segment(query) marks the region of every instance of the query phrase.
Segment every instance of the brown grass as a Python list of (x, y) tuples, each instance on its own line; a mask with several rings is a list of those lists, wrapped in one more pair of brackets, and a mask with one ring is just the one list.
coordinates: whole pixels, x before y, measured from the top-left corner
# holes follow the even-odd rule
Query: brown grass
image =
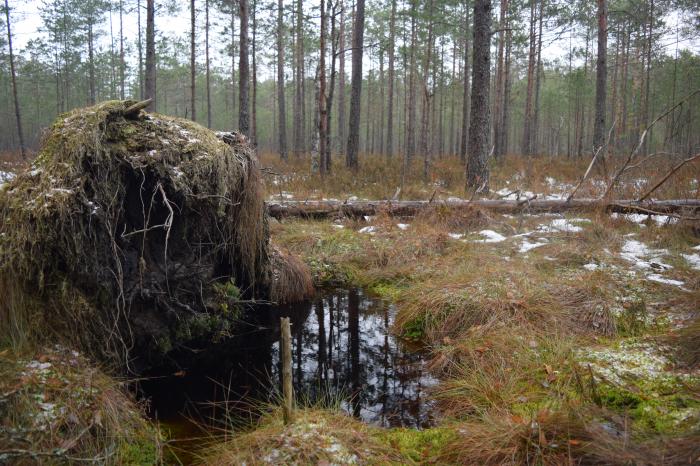
[(312, 296), (315, 291), (311, 274), (309, 267), (297, 257), (282, 249), (276, 246), (272, 246), (270, 255), (272, 275), (270, 297), (271, 301), (278, 303), (286, 303), (302, 301)]

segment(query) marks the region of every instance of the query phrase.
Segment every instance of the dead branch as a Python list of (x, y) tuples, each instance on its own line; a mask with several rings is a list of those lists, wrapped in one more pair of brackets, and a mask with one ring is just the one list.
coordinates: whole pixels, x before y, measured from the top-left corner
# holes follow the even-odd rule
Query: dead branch
[(672, 168), (664, 177), (649, 190), (643, 195), (637, 201), (642, 201), (649, 197), (652, 193), (665, 183), (671, 176), (686, 164), (700, 158), (700, 154), (697, 154), (689, 158), (685, 159)]
[(643, 145), (647, 134), (656, 123), (665, 117), (681, 105), (699, 93), (700, 93), (700, 89), (697, 89), (676, 103), (654, 119), (645, 129), (640, 137), (639, 141), (633, 150), (631, 151), (622, 167), (617, 172), (611, 181), (608, 185), (604, 194), (602, 197), (607, 198), (614, 186), (615, 186), (626, 169)]

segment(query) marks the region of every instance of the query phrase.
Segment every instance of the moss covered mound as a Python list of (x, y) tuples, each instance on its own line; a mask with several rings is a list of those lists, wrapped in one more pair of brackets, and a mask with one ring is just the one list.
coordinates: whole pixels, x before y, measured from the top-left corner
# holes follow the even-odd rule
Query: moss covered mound
[(0, 305), (0, 322), (17, 336), (56, 337), (96, 358), (138, 370), (158, 363), (163, 356), (193, 341), (211, 341), (228, 334), (244, 302), (269, 298), (278, 275), (272, 274), (266, 213), (256, 157), (248, 144), (234, 133), (217, 134), (187, 120), (134, 111), (134, 101), (113, 101), (61, 115), (47, 133), (41, 150), (30, 170), (4, 185), (0, 191), (0, 292), (7, 297)]

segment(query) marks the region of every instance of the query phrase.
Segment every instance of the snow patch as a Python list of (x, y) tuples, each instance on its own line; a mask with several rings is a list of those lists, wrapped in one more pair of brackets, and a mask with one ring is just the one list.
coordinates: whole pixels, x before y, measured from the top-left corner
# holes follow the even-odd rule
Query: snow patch
[(526, 239), (524, 239), (521, 244), (519, 248), (519, 252), (524, 253), (536, 248), (543, 246), (549, 243), (545, 242), (536, 242), (532, 243), (530, 242)]
[(648, 280), (664, 284), (672, 285), (680, 287), (684, 286), (684, 282), (678, 280), (668, 279), (658, 274), (650, 274), (646, 276)]
[(483, 240), (477, 240), (476, 242), (488, 243), (492, 243), (501, 242), (507, 239), (506, 237), (492, 230), (483, 230), (478, 233), (487, 238)]
[(377, 230), (378, 229), (374, 226), (366, 226), (357, 231), (360, 233), (374, 234)]
[(399, 223), (396, 225), (399, 229), (404, 230), (408, 229), (410, 225), (409, 224)]
[(700, 270), (700, 254), (681, 254), (682, 257), (688, 262), (691, 267), (692, 268), (696, 270)]
[(457, 240), (461, 239), (464, 235), (463, 234), (455, 233), (448, 233), (448, 236), (453, 239)]

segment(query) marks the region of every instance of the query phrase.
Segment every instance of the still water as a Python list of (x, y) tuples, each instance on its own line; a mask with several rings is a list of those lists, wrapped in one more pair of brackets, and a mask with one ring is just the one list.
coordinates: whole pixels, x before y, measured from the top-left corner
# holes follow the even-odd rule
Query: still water
[(279, 391), (281, 369), (279, 359), (280, 317), (290, 317), (292, 325), (292, 341), (293, 375), (296, 398), (311, 403), (321, 400), (340, 405), (343, 410), (368, 423), (386, 427), (427, 427), (433, 424), (433, 410), (426, 389), (438, 382), (427, 372), (422, 351), (393, 336), (390, 332), (396, 308), (380, 300), (369, 297), (360, 289), (322, 291), (312, 301), (288, 306), (258, 309), (239, 326), (239, 333), (215, 349), (201, 355), (188, 367), (179, 367), (178, 371), (158, 375), (142, 383), (142, 393), (149, 401), (152, 416), (171, 429), (174, 436), (184, 438), (195, 434), (194, 425), (214, 431), (233, 422), (244, 424), (255, 420), (256, 405), (273, 399)]

